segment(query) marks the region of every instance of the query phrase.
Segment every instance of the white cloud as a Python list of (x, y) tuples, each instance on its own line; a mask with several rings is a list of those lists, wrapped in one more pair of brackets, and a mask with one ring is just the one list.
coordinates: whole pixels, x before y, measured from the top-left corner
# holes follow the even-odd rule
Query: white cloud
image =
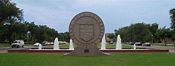
[(118, 1), (119, 2), (122, 0), (75, 0), (75, 4), (78, 4), (84, 6), (93, 6), (98, 5), (96, 6), (100, 5), (104, 5), (112, 3), (116, 3), (116, 5)]
[(123, 27), (132, 24), (130, 23), (145, 22), (150, 23), (159, 22), (160, 25), (169, 25), (169, 14), (168, 9), (175, 6), (175, 5), (172, 4), (175, 4), (174, 0), (158, 1), (160, 0), (11, 0), (16, 3), (18, 4), (16, 5), (20, 8), (24, 9), (24, 15), (26, 20), (29, 21), (33, 21), (37, 24), (43, 24), (56, 29), (59, 32), (63, 32), (68, 31), (69, 24), (71, 20), (77, 13), (85, 11), (90, 11), (95, 13), (99, 15), (103, 20), (107, 32), (113, 32), (114, 30), (115, 29)]
[(53, 8), (49, 8), (44, 6), (38, 6), (30, 4), (27, 4), (23, 3), (25, 4), (18, 3), (18, 5), (17, 6), (23, 9), (24, 9), (24, 16), (25, 20), (33, 22), (31, 21), (33, 21), (37, 24), (42, 25), (46, 25), (52, 28), (54, 28), (60, 32), (68, 31), (68, 26), (70, 22), (70, 21), (74, 15), (73, 14), (72, 12), (61, 6), (57, 6)]

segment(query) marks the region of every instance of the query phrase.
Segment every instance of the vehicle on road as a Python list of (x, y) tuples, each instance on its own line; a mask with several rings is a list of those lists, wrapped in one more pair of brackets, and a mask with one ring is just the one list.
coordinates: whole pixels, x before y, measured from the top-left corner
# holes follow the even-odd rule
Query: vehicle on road
[(36, 43), (32, 46), (36, 46), (36, 47), (40, 45), (40, 43)]
[(148, 42), (146, 42), (142, 45), (146, 46), (150, 46), (152, 45)]
[(135, 42), (135, 45), (138, 46), (142, 46), (142, 43), (140, 42)]
[(42, 44), (44, 46), (51, 45), (55, 44), (52, 42), (44, 41)]
[(59, 44), (68, 44), (68, 42), (64, 41), (59, 41)]
[(22, 40), (15, 40), (11, 45), (12, 48), (17, 48), (24, 47), (24, 41)]

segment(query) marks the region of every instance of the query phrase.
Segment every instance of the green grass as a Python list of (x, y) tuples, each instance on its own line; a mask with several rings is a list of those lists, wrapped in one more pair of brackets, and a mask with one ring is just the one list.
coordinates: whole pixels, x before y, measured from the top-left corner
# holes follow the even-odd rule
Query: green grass
[(3, 53), (5, 54), (0, 54), (0, 65), (3, 66), (173, 66), (175, 65), (174, 60), (175, 62), (175, 53), (111, 53), (111, 55), (109, 56), (63, 56), (63, 54), (61, 53)]
[(12, 45), (8, 44), (0, 44), (0, 47), (10, 47)]
[[(163, 43), (154, 43), (150, 45), (154, 46), (164, 46), (166, 45)], [(174, 47), (175, 44), (171, 44), (170, 43), (166, 44), (167, 47)]]

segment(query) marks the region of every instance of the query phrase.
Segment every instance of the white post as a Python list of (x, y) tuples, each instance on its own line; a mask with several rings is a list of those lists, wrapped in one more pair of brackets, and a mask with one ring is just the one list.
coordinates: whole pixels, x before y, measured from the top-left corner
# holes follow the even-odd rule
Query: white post
[(101, 46), (101, 50), (105, 50), (106, 49), (105, 45), (106, 46), (105, 34), (104, 35), (102, 39)]
[(71, 39), (70, 38), (70, 43), (69, 50), (74, 50), (73, 44), (73, 40)]

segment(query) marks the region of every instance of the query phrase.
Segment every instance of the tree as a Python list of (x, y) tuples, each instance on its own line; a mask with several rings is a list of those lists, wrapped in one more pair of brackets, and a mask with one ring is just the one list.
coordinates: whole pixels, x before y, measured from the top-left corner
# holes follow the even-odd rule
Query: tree
[(153, 40), (152, 38), (153, 41), (151, 42), (155, 42), (157, 40), (157, 36), (155, 34), (158, 29), (158, 24), (157, 23), (153, 23), (150, 27), (150, 29), (149, 27), (151, 34), (152, 32)]
[(170, 29), (164, 27), (164, 28), (159, 29), (156, 31), (156, 35), (160, 41), (164, 41), (166, 47), (167, 39), (171, 37), (171, 33)]
[(65, 41), (69, 42), (70, 39), (69, 32), (65, 32), (63, 33), (59, 33), (58, 35), (58, 39), (61, 41)]
[(122, 39), (122, 41), (129, 42), (127, 41), (131, 41), (131, 36), (129, 32), (128, 34), (129, 27), (128, 26), (126, 27), (120, 28), (119, 30), (115, 30), (115, 36), (120, 35)]
[[(171, 28), (173, 29), (171, 33), (172, 33), (172, 35), (171, 39), (174, 40), (175, 40), (175, 8), (174, 8), (170, 10), (170, 14), (171, 22)], [(175, 45), (174, 44), (174, 46), (175, 46)]]
[(29, 31), (30, 29), (32, 42), (38, 42), (42, 43), (44, 41), (53, 41), (55, 38), (56, 37), (58, 36), (58, 32), (55, 30), (50, 28), (45, 25), (40, 25), (38, 26), (33, 23), (31, 23), (28, 27)]
[[(10, 44), (11, 43), (13, 39), (12, 40), (12, 35), (16, 36), (16, 32), (13, 32), (13, 30), (15, 26), (13, 25), (17, 24), (16, 21), (17, 23), (20, 19), (19, 18), (21, 13), (22, 13), (20, 9), (19, 11), (19, 7), (18, 9), (15, 4), (10, 2), (10, 0), (0, 0), (0, 32), (1, 30), (0, 37), (1, 37), (0, 40), (9, 40)], [(15, 30), (17, 31), (16, 28)]]
[(122, 28), (121, 27), (118, 31), (117, 29), (115, 34), (117, 35), (120, 34), (122, 39), (122, 40), (127, 42), (132, 41), (133, 42), (134, 41), (143, 42), (147, 42), (152, 40), (152, 34), (149, 28), (150, 28), (150, 25), (149, 24), (139, 23), (135, 23), (137, 24), (133, 24), (129, 26)]
[(15, 3), (11, 3), (10, 0), (0, 0), (0, 27), (6, 22), (9, 20), (13, 20), (14, 22), (18, 20), (19, 20), (20, 14), (22, 13), (20, 9), (19, 11), (19, 8), (16, 7)]
[(149, 26), (151, 25), (147, 24), (141, 23), (138, 23), (131, 25), (129, 31), (130, 32), (133, 34), (132, 37), (132, 38), (134, 41), (143, 42), (147, 42), (151, 40), (152, 39), (150, 29), (149, 31)]
[(8, 38), (10, 42), (15, 41), (13, 40), (18, 40), (25, 39), (26, 38), (25, 34), (27, 33), (27, 28), (25, 24), (18, 22), (14, 22), (16, 23), (12, 24), (9, 30), (9, 34), (11, 34), (9, 36), (11, 37)]
[(175, 29), (175, 8), (170, 10), (170, 16), (171, 14), (170, 18), (171, 16), (171, 22), (172, 20), (171, 24), (171, 28), (174, 29)]

